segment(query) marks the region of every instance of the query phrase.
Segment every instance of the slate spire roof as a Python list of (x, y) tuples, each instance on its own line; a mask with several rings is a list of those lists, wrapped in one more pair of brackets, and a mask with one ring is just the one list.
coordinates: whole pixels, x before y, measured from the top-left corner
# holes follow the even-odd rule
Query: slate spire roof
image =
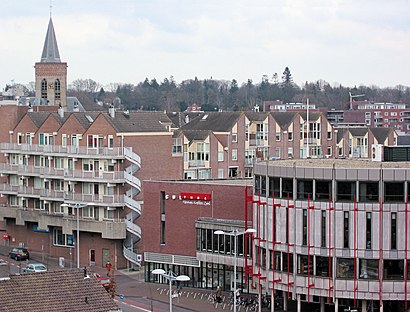
[(53, 23), (51, 17), (50, 18), (49, 23), (45, 40), (42, 54), (41, 58), (41, 62), (52, 63), (61, 62), (55, 34)]

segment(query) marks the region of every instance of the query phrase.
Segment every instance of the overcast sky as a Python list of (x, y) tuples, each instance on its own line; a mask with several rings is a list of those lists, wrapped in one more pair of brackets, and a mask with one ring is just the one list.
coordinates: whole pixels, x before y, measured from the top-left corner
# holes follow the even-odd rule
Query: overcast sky
[[(111, 82), (137, 84), (147, 78), (155, 78), (159, 81), (171, 76), (178, 82), (196, 77), (203, 79), (237, 80), (241, 84), (249, 79), (258, 84), (266, 73), (270, 78), (276, 72), (280, 79), (285, 67), (289, 67), (295, 82), (300, 86), (306, 81), (312, 82), (322, 79), (333, 85), (339, 83), (346, 87), (358, 85), (375, 85), (381, 87), (393, 87), (399, 84), (410, 87), (410, 0), (402, 0), (218, 0), (54, 0), (52, 4), (52, 17), (56, 33), (61, 59), (68, 64), (68, 82), (78, 79), (92, 79), (104, 85)], [(34, 80), (34, 63), (40, 60), (50, 14), (50, 0), (2, 0), (0, 6), (0, 89), (12, 81), (25, 84)]]

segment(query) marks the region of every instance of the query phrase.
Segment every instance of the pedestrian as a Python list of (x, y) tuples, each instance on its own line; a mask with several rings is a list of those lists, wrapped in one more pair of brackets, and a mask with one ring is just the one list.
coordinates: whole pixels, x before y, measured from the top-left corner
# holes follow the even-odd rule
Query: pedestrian
[(106, 264), (107, 274), (107, 276), (110, 276), (110, 273), (112, 265), (111, 264), (109, 260)]
[(218, 284), (215, 295), (216, 301), (218, 303), (222, 302), (222, 291), (220, 286)]

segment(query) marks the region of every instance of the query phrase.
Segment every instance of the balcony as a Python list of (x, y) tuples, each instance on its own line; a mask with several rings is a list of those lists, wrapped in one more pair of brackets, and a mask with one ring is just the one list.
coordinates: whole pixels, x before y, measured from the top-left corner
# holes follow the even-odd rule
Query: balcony
[(190, 168), (206, 167), (205, 166), (206, 161), (204, 160), (190, 160), (188, 164)]
[[(38, 227), (42, 229), (46, 229), (49, 227), (62, 227), (63, 233), (66, 234), (72, 234), (77, 229), (76, 220), (77, 222), (76, 216), (59, 214), (51, 214), (42, 210), (25, 210), (20, 207), (0, 206), (0, 220), (4, 220), (4, 218), (11, 218), (16, 220), (16, 225), (26, 225), (26, 222), (38, 223)], [(89, 219), (80, 217), (79, 224), (80, 231), (92, 232), (101, 234), (102, 238), (111, 239), (125, 239), (126, 235), (126, 224), (124, 220), (100, 221), (91, 218)]]
[(79, 158), (88, 158), (111, 159), (123, 159), (126, 153), (125, 148), (116, 147), (112, 148), (103, 147), (99, 148), (77, 147), (70, 146), (52, 145), (38, 145), (7, 143), (0, 143), (0, 150), (2, 153), (21, 154), (38, 155), (51, 156), (60, 156)]

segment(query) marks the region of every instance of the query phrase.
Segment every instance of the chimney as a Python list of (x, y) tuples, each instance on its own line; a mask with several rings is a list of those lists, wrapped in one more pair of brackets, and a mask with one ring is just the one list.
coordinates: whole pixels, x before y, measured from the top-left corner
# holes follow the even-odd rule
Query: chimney
[(115, 118), (115, 109), (113, 104), (110, 104), (109, 110), (109, 114), (111, 118)]
[(58, 113), (58, 114), (60, 117), (61, 118), (65, 117), (64, 116), (64, 111), (61, 104), (59, 104)]
[(189, 117), (188, 113), (185, 117), (185, 122), (186, 124), (189, 123)]
[(29, 104), (28, 107), (28, 112), (33, 112), (33, 108), (31, 104)]

